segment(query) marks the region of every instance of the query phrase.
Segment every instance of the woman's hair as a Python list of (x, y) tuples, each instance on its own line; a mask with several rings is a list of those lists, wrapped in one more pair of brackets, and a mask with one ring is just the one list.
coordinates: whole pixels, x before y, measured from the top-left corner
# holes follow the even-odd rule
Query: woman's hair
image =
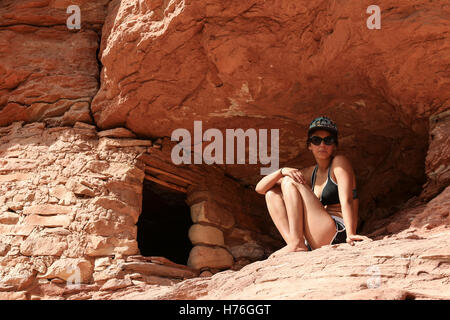
[(338, 130), (336, 124), (329, 118), (325, 116), (321, 116), (312, 120), (308, 129), (308, 133), (307, 146), (309, 147), (310, 143), (310, 139), (314, 132), (318, 131), (319, 130), (324, 130), (329, 132), (333, 137), (335, 141), (336, 146), (338, 146)]

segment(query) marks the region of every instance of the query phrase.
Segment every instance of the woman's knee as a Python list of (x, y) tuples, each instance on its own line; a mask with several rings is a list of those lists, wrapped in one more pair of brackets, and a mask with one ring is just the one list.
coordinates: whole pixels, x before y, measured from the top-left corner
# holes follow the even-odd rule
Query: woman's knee
[(266, 201), (273, 201), (271, 200), (282, 198), (282, 194), (280, 188), (278, 188), (274, 187), (270, 189), (265, 193), (265, 197)]
[(281, 182), (281, 190), (284, 192), (290, 190), (297, 190), (296, 183), (291, 177), (286, 177), (288, 176), (284, 177), (283, 178)]

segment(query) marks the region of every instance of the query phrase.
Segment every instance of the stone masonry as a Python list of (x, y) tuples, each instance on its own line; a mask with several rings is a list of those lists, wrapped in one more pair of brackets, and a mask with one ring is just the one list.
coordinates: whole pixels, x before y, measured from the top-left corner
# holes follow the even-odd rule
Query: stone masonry
[[(178, 265), (162, 257), (142, 257), (138, 249), (136, 224), (141, 213), (145, 165), (138, 157), (153, 148), (152, 141), (139, 139), (126, 129), (120, 128), (97, 132), (95, 126), (79, 122), (72, 127), (47, 127), (44, 123), (25, 124), (21, 121), (0, 129), (0, 298), (19, 298), (34, 299), (62, 297), (91, 298), (86, 292), (95, 291), (100, 299), (102, 293), (139, 283), (161, 285), (169, 285), (187, 278), (199, 276), (200, 272), (207, 275), (224, 269), (237, 268), (267, 256), (269, 249), (277, 244), (276, 236), (271, 238), (258, 233), (257, 227), (265, 224), (259, 217), (245, 214), (246, 208), (239, 201), (250, 201), (243, 198), (233, 198), (234, 204), (225, 209), (222, 203), (227, 200), (213, 189), (204, 192), (199, 185), (190, 186), (186, 201), (191, 207), (191, 216), (194, 223), (189, 231), (189, 237), (194, 246), (190, 254), (188, 266)], [(222, 179), (223, 183), (215, 185), (220, 189), (231, 183)], [(233, 193), (221, 192), (231, 198)]]

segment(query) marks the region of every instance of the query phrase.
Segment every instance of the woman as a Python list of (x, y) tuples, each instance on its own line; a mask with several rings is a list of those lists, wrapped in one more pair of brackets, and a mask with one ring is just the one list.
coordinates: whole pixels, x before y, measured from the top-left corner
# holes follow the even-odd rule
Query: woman
[(348, 159), (342, 155), (335, 155), (338, 142), (338, 132), (335, 123), (327, 117), (320, 117), (313, 120), (309, 126), (307, 145), (318, 165), (300, 169), (284, 167), (264, 177), (257, 185), (255, 191), (265, 195), (267, 206), (272, 219), (287, 245), (270, 256), (273, 257), (286, 253), (319, 248), (326, 245), (346, 242), (354, 246), (354, 241), (371, 240), (367, 237), (356, 234), (358, 210), (358, 201), (356, 191), (356, 182), (352, 167)]

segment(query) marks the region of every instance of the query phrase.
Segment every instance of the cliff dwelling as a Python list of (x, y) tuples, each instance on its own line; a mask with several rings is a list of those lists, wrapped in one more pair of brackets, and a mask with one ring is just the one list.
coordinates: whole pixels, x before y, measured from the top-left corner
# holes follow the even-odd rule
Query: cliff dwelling
[[(80, 27), (68, 29), (66, 1), (7, 0), (0, 3), (0, 233), (0, 299), (106, 299), (125, 291), (140, 290), (158, 298), (185, 280), (194, 287), (172, 297), (179, 298), (207, 296), (210, 286), (212, 298), (245, 299), (333, 298), (366, 285), (366, 268), (380, 263), (383, 283), (439, 296), (449, 276), (447, 271), (449, 239), (450, 127), (448, 61), (448, 6), (441, 1), (402, 2), (393, 6), (381, 0), (382, 29), (367, 29), (364, 4), (356, 1), (241, 1), (197, 0), (148, 1), (126, 0), (79, 1)], [(285, 244), (269, 216), (264, 196), (255, 192), (256, 183), (262, 178), (261, 137), (277, 132), (276, 145), (268, 150), (280, 167), (302, 168), (316, 164), (306, 144), (308, 126), (315, 117), (325, 115), (333, 119), (339, 129), (338, 153), (345, 155), (354, 169), (359, 200), (357, 232), (375, 239), (373, 246), (348, 247), (346, 243), (310, 251), (307, 259), (293, 255), (291, 260), (267, 261), (270, 254)], [(224, 161), (210, 165), (192, 160), (173, 162), (171, 152), (178, 143), (170, 138), (177, 130), (193, 141), (213, 142), (224, 148), (213, 156)], [(254, 133), (256, 148), (245, 147), (246, 161), (225, 161), (227, 132), (248, 132)], [(213, 159), (211, 147), (206, 154), (203, 160)]]
[(141, 255), (146, 256), (163, 256), (176, 263), (186, 265), (192, 246), (188, 236), (189, 230), (193, 223), (191, 219), (190, 208), (186, 203), (186, 192), (185, 192), (145, 179), (143, 187), (143, 200), (142, 211), (137, 224), (137, 239), (138, 245)]

